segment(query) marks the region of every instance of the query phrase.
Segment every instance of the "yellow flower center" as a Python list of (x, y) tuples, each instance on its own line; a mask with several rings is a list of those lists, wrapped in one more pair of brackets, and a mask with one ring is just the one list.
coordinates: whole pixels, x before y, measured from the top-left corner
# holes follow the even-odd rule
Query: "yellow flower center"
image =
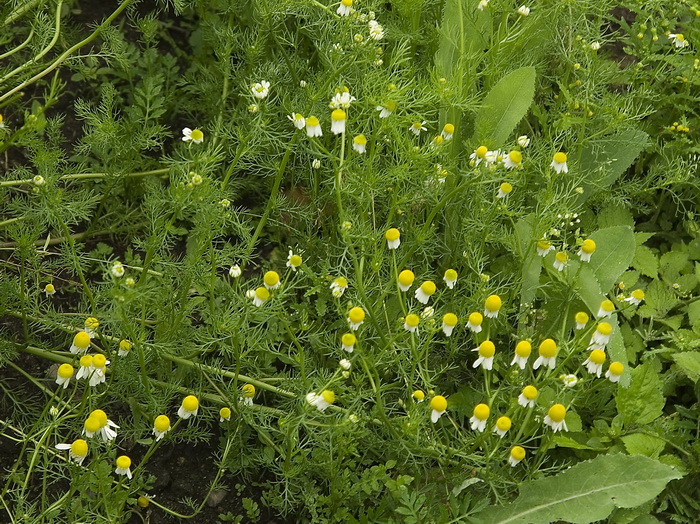
[(125, 351), (129, 351), (132, 349), (133, 345), (131, 341), (125, 339), (120, 341), (119, 346), (120, 350)]
[(118, 468), (122, 469), (126, 469), (130, 468), (131, 463), (131, 459), (128, 457), (124, 455), (121, 456), (116, 459), (116, 464)]
[(482, 421), (488, 419), (490, 413), (490, 409), (488, 405), (482, 403), (477, 405), (473, 410), (473, 414), (477, 419)]
[(444, 276), (446, 280), (451, 281), (455, 281), (458, 277), (458, 276), (457, 272), (453, 269), (447, 269), (445, 272)]
[(614, 309), (614, 304), (611, 300), (606, 300), (601, 303), (601, 307), (604, 311), (608, 312), (612, 312)]
[(45, 287), (45, 291), (49, 293), (51, 293), (55, 292), (55, 288), (53, 284), (47, 284)]
[(537, 242), (537, 247), (542, 250), (547, 250), (551, 247), (551, 243), (549, 241), (545, 240), (541, 240)]
[(97, 354), (93, 356), (93, 366), (97, 368), (103, 368), (106, 364), (106, 357), (101, 354)]
[(230, 418), (231, 416), (231, 412), (230, 408), (226, 407), (222, 407), (224, 408), (221, 408), (219, 413), (221, 418), (226, 419)]
[(512, 422), (510, 418), (506, 416), (501, 416), (503, 417), (498, 418), (496, 424), (497, 428), (502, 431), (507, 431), (511, 428), (512, 424)]
[(458, 321), (458, 317), (453, 313), (448, 313), (443, 316), (443, 322), (448, 326), (452, 326), (450, 327), (456, 326), (456, 325)]
[(76, 439), (71, 445), (71, 451), (75, 456), (80, 457), (85, 457), (88, 452), (88, 445), (86, 441), (82, 439)]
[(605, 353), (604, 351), (599, 349), (594, 349), (591, 353), (589, 357), (589, 360), (595, 364), (599, 365), (604, 363), (606, 359)]
[(526, 454), (525, 449), (520, 446), (515, 446), (511, 449), (510, 454), (512, 458), (519, 461), (524, 459), (525, 455)]
[(575, 321), (578, 323), (582, 324), (586, 324), (587, 323), (589, 319), (589, 315), (584, 312), (577, 312), (575, 316)]
[(591, 239), (585, 239), (581, 247), (581, 249), (584, 253), (588, 254), (592, 254), (596, 249), (596, 242)]
[(91, 355), (85, 355), (80, 358), (80, 365), (83, 367), (88, 367), (92, 366), (93, 362), (93, 356)]
[(560, 251), (561, 252), (557, 252), (555, 256), (556, 260), (560, 262), (561, 263), (566, 263), (568, 260), (568, 256), (566, 252)]
[(334, 280), (334, 284), (340, 288), (344, 288), (348, 286), (348, 282), (346, 278), (342, 277), (338, 277)]
[(430, 281), (426, 281), (422, 283), (421, 288), (421, 289), (425, 295), (432, 296), (436, 291), (436, 286), (434, 282)]
[(341, 109), (336, 109), (332, 112), (331, 117), (331, 119), (335, 121), (342, 121), (346, 119), (346, 112)]
[(561, 404), (553, 404), (549, 409), (548, 414), (550, 418), (553, 422), (560, 422), (564, 420), (566, 415), (566, 408)]
[(92, 433), (96, 432), (103, 426), (97, 418), (92, 416), (85, 420), (84, 428), (87, 432)]
[(241, 388), (242, 394), (245, 398), (250, 398), (254, 397), (256, 390), (253, 384), (246, 384)]
[(64, 379), (68, 379), (72, 377), (74, 373), (74, 369), (72, 365), (65, 363), (60, 366), (59, 367), (57, 372), (58, 376)]
[(362, 134), (355, 136), (353, 140), (355, 144), (363, 146), (367, 144), (367, 138)]
[(636, 299), (637, 300), (643, 300), (645, 297), (645, 293), (644, 291), (640, 289), (636, 289), (631, 293), (632, 297)]
[(454, 125), (450, 123), (448, 123), (443, 127), (443, 131), (447, 134), (453, 134), (455, 129)]
[(482, 324), (483, 320), (483, 316), (482, 314), (477, 312), (474, 312), (469, 315), (468, 319), (469, 323), (473, 325), (474, 326), (478, 326)]
[(418, 326), (419, 322), (419, 318), (418, 315), (412, 314), (408, 314), (405, 319), (405, 323), (410, 327), (414, 327)]
[(396, 102), (392, 101), (386, 101), (383, 105), (383, 106), (386, 110), (391, 112), (395, 111), (397, 105)]
[(159, 415), (154, 422), (154, 428), (159, 432), (163, 432), (167, 430), (170, 426), (170, 419), (165, 415)]
[(289, 258), (289, 262), (292, 267), (298, 267), (302, 264), (302, 260), (301, 256), (297, 255), (293, 255)]
[(364, 321), (365, 317), (365, 313), (363, 309), (359, 307), (353, 307), (349, 312), (348, 316), (351, 322), (356, 324)]
[(335, 394), (333, 391), (329, 390), (326, 390), (322, 391), (321, 395), (324, 401), (330, 404), (334, 403), (335, 399)]
[(485, 146), (481, 146), (476, 149), (475, 153), (477, 158), (483, 159), (485, 158), (487, 153), (488, 153), (488, 148)]
[(89, 417), (92, 418), (96, 418), (99, 422), (101, 427), (107, 426), (108, 418), (104, 411), (100, 409), (97, 409), (92, 411)]
[(565, 153), (561, 152), (557, 152), (554, 156), (553, 158), (554, 162), (558, 164), (562, 164), (567, 162), (567, 156)]
[(607, 336), (611, 334), (612, 330), (612, 325), (606, 322), (602, 322), (597, 325), (596, 331), (602, 335)]
[(513, 191), (513, 186), (509, 183), (505, 182), (500, 185), (500, 191), (502, 191), (504, 193), (508, 194)]
[(99, 322), (96, 318), (92, 317), (90, 317), (85, 320), (85, 327), (87, 328), (94, 329), (98, 327), (99, 326)]
[(538, 395), (538, 391), (534, 386), (530, 385), (529, 385), (524, 388), (523, 387), (522, 393), (524, 397), (528, 400), (535, 400)]
[(516, 164), (520, 164), (522, 161), (522, 153), (519, 151), (515, 151), (515, 150), (510, 152), (508, 156), (509, 156), (510, 161)]
[(81, 331), (74, 336), (73, 344), (79, 348), (84, 349), (88, 348), (90, 344), (90, 337), (87, 332)]
[(273, 271), (269, 271), (265, 273), (264, 278), (264, 283), (268, 286), (274, 286), (278, 284), (280, 280), (279, 274), (277, 272)]
[(185, 397), (182, 402), (182, 406), (186, 411), (193, 412), (198, 409), (199, 403), (198, 399), (194, 395), (190, 395)]
[(319, 121), (317, 117), (313, 116), (311, 116), (306, 119), (306, 125), (309, 127), (314, 127), (319, 125)]
[(197, 141), (199, 141), (203, 139), (203, 134), (202, 130), (197, 129), (192, 130), (190, 137), (191, 135), (192, 140)]
[(419, 390), (415, 390), (412, 395), (415, 400), (420, 401), (424, 400), (425, 396), (425, 394), (423, 391)]
[(517, 343), (515, 349), (515, 353), (520, 357), (528, 358), (531, 353), (532, 347), (529, 341), (521, 341)]
[(255, 294), (257, 298), (264, 301), (269, 299), (270, 295), (270, 293), (267, 288), (263, 287), (259, 287), (255, 290)]
[(445, 397), (440, 395), (437, 395), (431, 399), (431, 407), (433, 410), (441, 412), (446, 410), (447, 406), (447, 401)]
[(610, 364), (609, 369), (610, 373), (614, 375), (619, 376), (623, 374), (624, 368), (623, 364), (621, 362), (615, 361)]
[(501, 298), (497, 295), (492, 295), (486, 298), (485, 307), (488, 311), (493, 312), (498, 312), (502, 306), (502, 302)]
[(410, 270), (403, 270), (399, 275), (398, 279), (400, 284), (404, 286), (410, 286), (414, 282), (415, 278), (414, 273)]
[(341, 340), (343, 345), (348, 346), (353, 346), (356, 342), (356, 336), (350, 333), (347, 333), (342, 336)]
[(547, 358), (551, 358), (555, 357), (557, 352), (557, 348), (556, 344), (554, 340), (550, 338), (548, 338), (541, 343), (539, 347), (539, 353), (541, 357)]
[(491, 341), (487, 340), (479, 344), (479, 349), (478, 353), (480, 357), (486, 358), (490, 358), (494, 356), (495, 352), (495, 345)]
[(398, 229), (394, 228), (389, 228), (385, 233), (385, 239), (388, 241), (393, 241), (391, 242), (398, 240), (400, 237), (400, 232)]

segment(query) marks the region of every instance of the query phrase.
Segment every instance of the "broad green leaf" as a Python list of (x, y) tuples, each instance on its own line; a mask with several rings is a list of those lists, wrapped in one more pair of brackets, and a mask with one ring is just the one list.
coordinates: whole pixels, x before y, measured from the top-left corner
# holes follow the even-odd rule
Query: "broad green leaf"
[(463, 71), (461, 67), (463, 61), (467, 59), (470, 54), (486, 46), (486, 41), (483, 34), (486, 25), (487, 19), (479, 14), (476, 3), (459, 0), (446, 0), (443, 15), (443, 19), (440, 29), (440, 38), (435, 59), (435, 65), (439, 76), (449, 79), (455, 74), (461, 74)]
[(623, 225), (634, 227), (635, 222), (631, 212), (627, 208), (620, 205), (611, 205), (602, 209), (597, 216), (598, 228), (604, 228)]
[(596, 250), (590, 260), (590, 266), (594, 272), (603, 292), (605, 292), (615, 284), (624, 271), (628, 269), (635, 255), (636, 245), (632, 228), (625, 226), (616, 226), (598, 230), (590, 236), (596, 243)]
[(616, 507), (629, 508), (638, 506), (656, 497), (669, 481), (682, 477), (676, 469), (641, 455), (631, 456), (616, 454), (599, 456), (590, 461), (582, 462), (552, 477), (526, 482), (521, 485), (519, 497), (512, 503), (504, 506), (490, 506), (475, 516), (484, 524), (546, 524), (557, 521), (586, 524), (607, 518)]
[(537, 219), (534, 214), (521, 219), (516, 223), (515, 228), (520, 243), (519, 248), (522, 254), (522, 261), (523, 267), (522, 271), (521, 304), (522, 307), (532, 302), (535, 298), (537, 290), (539, 286), (539, 281), (542, 265), (542, 258), (538, 256), (534, 242), (534, 228), (532, 223)]
[(581, 186), (585, 189), (579, 198), (579, 203), (583, 202), (598, 192), (606, 190), (630, 167), (641, 151), (647, 147), (649, 137), (646, 133), (633, 129), (628, 129), (597, 139), (589, 141), (582, 151), (579, 169), (586, 176)]
[(700, 301), (696, 300), (697, 301), (691, 302), (688, 306), (688, 318), (691, 326), (695, 326), (696, 324), (700, 324)]
[(661, 438), (651, 435), (639, 433), (634, 433), (620, 437), (627, 451), (631, 455), (644, 455), (653, 458), (657, 458), (663, 450), (665, 446), (665, 442)]
[(662, 384), (658, 374), (648, 362), (631, 369), (631, 382), (629, 388), (618, 388), (616, 395), (616, 403), (618, 411), (622, 416), (625, 424), (647, 424), (661, 416), (665, 401), (662, 389)]
[(607, 351), (609, 355), (610, 362), (618, 361), (624, 365), (624, 371), (620, 379), (619, 383), (622, 388), (626, 388), (630, 386), (631, 377), (628, 362), (628, 356), (622, 332), (616, 321), (609, 321), (613, 327), (613, 332), (607, 346)]
[(664, 317), (671, 309), (677, 305), (679, 301), (675, 294), (666, 283), (661, 280), (654, 280), (647, 288), (645, 298), (643, 304), (639, 307), (638, 312), (642, 318), (655, 317)]
[(673, 354), (672, 357), (678, 366), (689, 379), (696, 383), (700, 377), (700, 352), (694, 351)]
[(607, 448), (600, 448), (592, 447), (587, 444), (579, 442), (570, 437), (558, 434), (553, 439), (553, 445), (559, 447), (584, 450), (605, 451)]
[(508, 139), (518, 123), (526, 114), (533, 100), (536, 74), (534, 67), (524, 67), (516, 70), (503, 77), (491, 90), (485, 98), (475, 120), (475, 140), (480, 144), (486, 145), (494, 149), (499, 147)]

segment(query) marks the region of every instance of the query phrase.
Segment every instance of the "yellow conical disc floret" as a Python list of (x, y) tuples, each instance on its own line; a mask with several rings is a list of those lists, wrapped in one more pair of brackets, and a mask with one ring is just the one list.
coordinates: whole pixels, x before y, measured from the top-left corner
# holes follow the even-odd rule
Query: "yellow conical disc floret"
[(274, 271), (269, 271), (264, 274), (264, 279), (263, 277), (264, 282), (267, 287), (272, 288), (278, 285), (280, 278), (278, 273)]
[(541, 343), (539, 347), (539, 354), (543, 357), (548, 358), (552, 358), (556, 356), (557, 350), (557, 346), (554, 340), (550, 338), (548, 338)]
[(560, 404), (554, 404), (549, 408), (548, 412), (549, 418), (554, 422), (560, 422), (564, 420), (566, 415), (566, 409), (564, 405)]
[(333, 404), (335, 400), (335, 394), (333, 391), (329, 390), (323, 390), (321, 394), (323, 400), (329, 404)]
[(485, 302), (485, 307), (487, 311), (494, 312), (498, 312), (502, 306), (502, 302), (501, 298), (497, 295), (490, 295)]
[(75, 346), (81, 349), (87, 349), (90, 345), (90, 335), (84, 331), (80, 331), (74, 336), (73, 343)]
[(538, 390), (534, 386), (530, 385), (523, 387), (522, 393), (524, 397), (528, 400), (534, 400), (537, 398), (538, 394)]
[(190, 395), (184, 398), (182, 402), (182, 407), (189, 412), (193, 412), (197, 410), (199, 406), (199, 402), (196, 396)]
[(489, 358), (493, 357), (495, 353), (495, 345), (490, 340), (486, 340), (479, 345), (478, 353), (480, 357)]
[(165, 415), (159, 415), (154, 422), (154, 427), (157, 431), (162, 432), (166, 431), (170, 426), (170, 419)]
[(399, 283), (403, 286), (408, 286), (412, 285), (415, 279), (414, 273), (410, 270), (404, 270), (400, 272), (398, 279)]
[(447, 402), (446, 398), (440, 395), (437, 395), (431, 399), (431, 407), (433, 410), (441, 412), (446, 410), (447, 406)]
[(364, 321), (365, 317), (365, 313), (363, 309), (359, 307), (354, 307), (348, 312), (348, 317), (352, 323), (356, 324)]
[(532, 347), (529, 341), (521, 341), (517, 343), (515, 349), (515, 353), (520, 357), (529, 357), (531, 353)]
[(92, 411), (89, 417), (93, 417), (97, 419), (100, 423), (100, 427), (102, 427), (106, 426), (108, 422), (108, 418), (106, 414), (103, 410), (99, 409), (95, 409), (97, 410)]
[(88, 445), (86, 441), (82, 439), (76, 439), (71, 445), (71, 453), (78, 457), (83, 457), (87, 456), (88, 452)]
[(256, 390), (253, 384), (245, 384), (241, 389), (243, 397), (250, 398), (254, 397)]
[(456, 326), (458, 320), (457, 316), (453, 313), (448, 313), (443, 316), (443, 321), (446, 325), (451, 326)]
[(488, 405), (482, 403), (475, 406), (473, 412), (473, 416), (480, 420), (487, 420), (490, 414), (490, 409)]

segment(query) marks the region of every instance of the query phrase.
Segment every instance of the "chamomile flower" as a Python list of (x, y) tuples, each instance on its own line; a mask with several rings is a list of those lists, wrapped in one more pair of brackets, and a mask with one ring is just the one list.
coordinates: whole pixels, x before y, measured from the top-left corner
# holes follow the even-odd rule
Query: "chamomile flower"
[(399, 273), (398, 280), (398, 285), (401, 291), (408, 291), (412, 285), (415, 279), (414, 273), (410, 270), (403, 270)]
[(76, 381), (84, 378), (88, 379), (94, 371), (93, 362), (93, 355), (83, 355), (80, 359), (79, 363), (80, 367), (76, 375)]
[(668, 33), (668, 38), (674, 43), (675, 47), (679, 48), (683, 48), (689, 45), (689, 41), (685, 39), (684, 35), (680, 33), (676, 34), (672, 33)]
[(539, 356), (534, 363), (533, 369), (537, 369), (541, 366), (549, 367), (550, 369), (554, 369), (556, 365), (557, 346), (555, 341), (549, 337), (541, 343), (538, 349)]
[(365, 311), (360, 307), (354, 307), (349, 311), (347, 319), (349, 323), (350, 328), (354, 331), (358, 330), (360, 326), (365, 320)]
[(583, 364), (585, 366), (589, 373), (594, 374), (599, 378), (600, 378), (602, 371), (602, 367), (606, 359), (605, 352), (601, 349), (594, 349), (589, 355)]
[(93, 317), (88, 317), (84, 323), (84, 330), (91, 338), (96, 335), (96, 331), (99, 326), (99, 320)]
[(624, 299), (624, 301), (632, 304), (633, 305), (637, 306), (644, 300), (645, 296), (645, 292), (641, 289), (637, 289), (632, 291), (631, 295), (627, 298)]
[(508, 461), (511, 467), (516, 467), (525, 457), (526, 453), (525, 449), (520, 446), (513, 446), (510, 451), (509, 457)]
[(446, 123), (443, 128), (441, 135), (442, 136), (444, 140), (448, 140), (452, 139), (455, 130), (455, 126), (454, 125), (450, 123)]
[(83, 434), (89, 438), (93, 438), (94, 434), (99, 432), (101, 428), (100, 420), (96, 417), (91, 416), (86, 419), (84, 423)]
[(87, 352), (90, 346), (90, 342), (91, 338), (89, 334), (84, 331), (80, 331), (74, 336), (72, 344), (70, 348), (70, 352), (74, 354), (79, 354)]
[(226, 407), (222, 407), (219, 412), (220, 418), (220, 422), (222, 423), (230, 420), (231, 416), (232, 413), (230, 408)]
[(576, 323), (575, 328), (576, 330), (580, 330), (585, 328), (589, 320), (589, 316), (587, 313), (583, 312), (577, 312), (574, 318)]
[(563, 430), (568, 432), (568, 428), (565, 421), (566, 409), (564, 405), (560, 404), (554, 404), (549, 408), (548, 413), (544, 419), (544, 424), (550, 426), (553, 432), (557, 432), (563, 429)]
[(329, 104), (329, 109), (347, 109), (351, 106), (349, 105), (357, 99), (355, 97), (350, 95), (348, 87), (343, 86), (343, 87), (337, 90), (335, 94), (332, 98)]
[(384, 31), (383, 27), (379, 23), (374, 20), (370, 20), (368, 23), (369, 34), (370, 38), (377, 41), (382, 39), (384, 35)]
[(189, 395), (184, 398), (178, 411), (178, 416), (183, 419), (187, 419), (193, 416), (196, 416), (198, 411), (199, 406), (199, 402), (197, 397), (193, 395)]
[(521, 135), (523, 136), (518, 137), (517, 142), (519, 146), (523, 148), (527, 148), (529, 146), (530, 142), (530, 138), (525, 135)]
[(115, 261), (112, 266), (110, 270), (111, 274), (116, 278), (120, 278), (123, 277), (125, 273), (125, 269), (123, 265), (120, 261)]
[(170, 419), (165, 415), (160, 415), (155, 418), (153, 429), (153, 433), (156, 439), (156, 441), (160, 441), (165, 435), (168, 432), (172, 429)]
[(558, 174), (563, 173), (568, 173), (567, 159), (567, 155), (562, 152), (558, 152), (554, 154), (553, 159), (550, 165), (555, 171)]
[(272, 290), (277, 289), (280, 285), (280, 278), (278, 273), (274, 271), (268, 271), (264, 274), (263, 281), (264, 285), (267, 289)]
[(427, 131), (427, 128), (425, 126), (426, 122), (424, 121), (420, 122), (416, 121), (409, 128), (409, 129), (415, 136), (419, 136), (422, 131)]
[(550, 252), (556, 248), (547, 240), (543, 239), (538, 241), (536, 247), (538, 256), (544, 257)]
[(291, 248), (288, 253), (286, 266), (293, 270), (292, 271), (296, 272), (297, 268), (301, 266), (302, 262), (302, 258), (299, 254), (294, 254)]
[(309, 116), (305, 121), (307, 136), (310, 137), (320, 137), (323, 135), (320, 123), (317, 117), (313, 116)]
[(440, 395), (436, 395), (431, 399), (430, 406), (432, 410), (431, 413), (431, 422), (436, 424), (439, 419), (446, 411), (448, 403), (446, 398)]
[(615, 308), (614, 307), (614, 303), (610, 300), (604, 300), (601, 304), (598, 311), (596, 316), (599, 318), (603, 318), (611, 316), (614, 312)]
[(342, 296), (348, 287), (348, 282), (346, 278), (342, 277), (337, 277), (331, 282), (330, 287), (333, 297), (338, 298), (342, 297)]
[(577, 376), (573, 374), (565, 374), (567, 375), (562, 375), (559, 377), (561, 381), (562, 380), (564, 387), (571, 388), (575, 386), (577, 384), (578, 380)]
[(417, 333), (418, 327), (420, 320), (419, 316), (415, 314), (408, 314), (404, 320), (404, 329), (412, 333)]
[(412, 394), (412, 398), (418, 403), (423, 402), (425, 398), (425, 393), (421, 390), (414, 390)]
[(397, 106), (396, 102), (389, 100), (378, 106), (377, 105), (376, 110), (380, 112), (379, 117), (382, 118), (388, 118), (396, 110)]
[(592, 255), (596, 249), (596, 243), (591, 239), (587, 239), (583, 241), (583, 242), (577, 254), (580, 258), (582, 262), (589, 262)]
[(336, 12), (339, 16), (349, 16), (353, 10), (352, 6), (353, 4), (353, 0), (341, 0), (338, 8)]
[(339, 362), (339, 367), (344, 371), (350, 371), (352, 364), (349, 360), (345, 359), (341, 359)]
[(470, 160), (474, 161), (477, 166), (483, 161), (484, 161), (488, 152), (489, 152), (487, 147), (482, 145), (477, 148), (470, 156)]
[(5, 127), (4, 118), (2, 114), (0, 114), (0, 130), (5, 129)]
[(256, 83), (251, 86), (251, 91), (254, 97), (260, 100), (264, 99), (269, 95), (270, 82), (263, 80), (263, 81)]
[(512, 422), (510, 418), (506, 416), (502, 416), (497, 419), (496, 424), (494, 428), (494, 433), (498, 434), (502, 439), (506, 434), (510, 430), (512, 426)]
[(500, 150), (496, 150), (494, 151), (488, 151), (484, 159), (485, 162), (487, 166), (489, 166), (502, 161), (502, 154)]
[(476, 431), (483, 432), (485, 429), (488, 418), (490, 414), (490, 409), (488, 405), (482, 403), (475, 406), (473, 411), (473, 415), (470, 419), (471, 429)]
[(523, 5), (518, 8), (517, 12), (519, 15), (524, 17), (529, 15), (530, 13), (530, 8), (526, 7), (528, 6)]
[(451, 337), (452, 333), (458, 322), (458, 317), (453, 313), (448, 313), (443, 316), (442, 329), (444, 333), (447, 337)]
[(287, 117), (293, 124), (296, 128), (300, 130), (305, 128), (306, 124), (306, 120), (301, 113), (293, 113), (287, 116)]
[(128, 340), (124, 339), (120, 341), (119, 345), (118, 356), (123, 357), (127, 356), (133, 347), (133, 343)]
[(388, 249), (392, 250), (393, 249), (397, 249), (400, 245), (400, 231), (396, 228), (389, 228), (385, 233), (385, 238), (387, 242)]
[(482, 11), (488, 6), (490, 0), (480, 0), (477, 6), (477, 10), (478, 8), (481, 12)]
[(367, 137), (363, 134), (359, 134), (353, 138), (353, 148), (356, 152), (363, 155), (366, 151)]
[(477, 333), (481, 332), (482, 330), (483, 317), (481, 313), (477, 312), (473, 312), (468, 316), (467, 328), (471, 330), (472, 332)]
[(253, 300), (253, 304), (258, 307), (261, 307), (264, 303), (268, 301), (270, 297), (270, 291), (265, 287), (259, 287), (249, 292)]
[(191, 141), (194, 143), (199, 144), (203, 142), (204, 136), (203, 132), (199, 129), (195, 128), (196, 129), (192, 129), (185, 127), (187, 128), (183, 128), (182, 133), (183, 134), (182, 141), (186, 142)]
[(245, 406), (251, 406), (254, 404), (253, 399), (255, 395), (256, 390), (253, 384), (244, 384), (241, 388), (243, 402)]
[(92, 362), (92, 366), (93, 370), (89, 377), (89, 385), (93, 387), (101, 383), (104, 383), (106, 379), (106, 367), (109, 363), (109, 362), (104, 355), (100, 353), (93, 355)]
[(600, 322), (597, 326), (591, 338), (590, 342), (589, 349), (604, 349), (609, 341), (613, 328), (611, 324), (607, 322)]
[(457, 272), (453, 269), (447, 269), (444, 274), (443, 280), (449, 289), (453, 289), (455, 284), (458, 277)]
[(484, 316), (488, 318), (497, 318), (500, 310), (502, 306), (502, 302), (501, 298), (497, 295), (489, 295), (485, 301), (485, 305)]
[(509, 183), (507, 182), (503, 182), (499, 187), (498, 193), (497, 193), (496, 197), (500, 199), (504, 198), (510, 194), (513, 190), (513, 186)]
[(127, 456), (123, 455), (116, 458), (116, 464), (115, 473), (119, 475), (125, 475), (128, 479), (132, 479), (132, 473), (130, 469), (131, 463), (131, 459)]
[(341, 346), (344, 351), (351, 353), (354, 351), (354, 347), (357, 341), (356, 336), (352, 333), (345, 333), (341, 338)]
[(57, 371), (56, 384), (63, 387), (65, 390), (68, 386), (70, 381), (74, 374), (74, 369), (72, 365), (67, 363), (64, 363), (59, 366)]
[(518, 168), (522, 166), (522, 153), (516, 150), (512, 150), (506, 155), (503, 160), (503, 165), (508, 169), (513, 169)]
[(346, 121), (347, 119), (347, 115), (345, 111), (341, 109), (335, 109), (331, 114), (331, 132), (334, 134), (341, 134), (345, 132)]
[(434, 295), (436, 291), (436, 286), (434, 282), (430, 281), (424, 281), (421, 286), (416, 289), (415, 294), (415, 298), (424, 305), (427, 304), (430, 299), (430, 297)]
[(513, 359), (510, 365), (518, 365), (522, 371), (524, 370), (532, 350), (532, 347), (530, 342), (526, 340), (522, 340), (517, 343), (515, 349), (515, 354)]
[(333, 391), (329, 390), (323, 390), (319, 395), (314, 392), (308, 393), (306, 397), (307, 402), (318, 409), (318, 411), (322, 412), (324, 411), (335, 402), (335, 395)]
[(568, 262), (568, 254), (564, 251), (558, 251), (555, 255), (553, 266), (557, 271), (563, 271), (566, 266)]
[(44, 290), (45, 293), (47, 297), (54, 295), (56, 292), (55, 286), (53, 284), (49, 283), (45, 285)]
[[(92, 411), (85, 423), (84, 432), (88, 437), (92, 437), (94, 433), (98, 433), (104, 442), (109, 442), (115, 439), (118, 433), (112, 428), (119, 429), (119, 426), (109, 419), (104, 411), (100, 409), (97, 409)], [(95, 427), (94, 422), (96, 422), (97, 429), (88, 433), (88, 425)], [(89, 419), (94, 423), (88, 424)]]
[(486, 340), (477, 347), (471, 351), (478, 352), (479, 356), (473, 365), (473, 368), (476, 368), (480, 366), (487, 370), (492, 370), (493, 364), (493, 358), (495, 354), (495, 345), (490, 340)]
[(620, 379), (620, 378), (624, 371), (624, 366), (621, 362), (615, 361), (610, 364), (609, 368), (606, 372), (605, 376), (610, 382), (617, 383)]
[(538, 389), (531, 385), (526, 385), (523, 389), (521, 393), (518, 398), (518, 404), (522, 406), (522, 407), (533, 408), (535, 405), (536, 400), (539, 394)]
[(88, 444), (85, 440), (81, 439), (77, 439), (70, 444), (64, 443), (56, 444), (55, 448), (59, 450), (69, 450), (69, 458), (73, 461), (79, 465), (81, 465), (87, 456), (89, 451)]

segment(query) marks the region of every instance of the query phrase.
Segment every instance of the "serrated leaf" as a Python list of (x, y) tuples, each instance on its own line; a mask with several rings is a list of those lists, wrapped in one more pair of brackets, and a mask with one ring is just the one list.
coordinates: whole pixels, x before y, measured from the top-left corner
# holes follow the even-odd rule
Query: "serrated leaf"
[(662, 389), (662, 384), (658, 374), (648, 362), (631, 369), (631, 382), (628, 388), (618, 388), (615, 398), (618, 411), (622, 416), (625, 424), (647, 424), (661, 416), (665, 401)]
[(509, 137), (519, 122), (526, 114), (533, 100), (536, 74), (534, 67), (524, 67), (516, 70), (503, 77), (491, 90), (482, 102), (482, 106), (475, 118), (475, 138), (477, 143), (486, 145), (494, 149), (502, 145)]
[(639, 307), (638, 312), (642, 318), (655, 317), (662, 317), (678, 304), (678, 299), (671, 289), (661, 280), (654, 280), (647, 288), (644, 303)]
[(604, 228), (624, 225), (634, 227), (635, 224), (634, 219), (630, 211), (626, 208), (619, 205), (611, 205), (602, 209), (597, 218), (599, 228)]
[(672, 357), (678, 366), (689, 379), (696, 383), (700, 377), (700, 352), (694, 351), (678, 353), (672, 355)]
[(523, 483), (520, 488), (520, 495), (513, 503), (503, 506), (490, 506), (476, 516), (484, 524), (547, 524), (558, 520), (577, 524), (586, 524), (607, 518), (615, 507), (629, 508), (638, 506), (657, 496), (669, 481), (681, 477), (676, 469), (644, 456), (600, 455), (591, 461), (582, 462), (552, 477)]
[(696, 324), (700, 324), (700, 301), (696, 301), (692, 302), (688, 305), (688, 318), (690, 323), (693, 328)]
[(596, 276), (601, 288), (604, 292), (615, 284), (624, 271), (626, 271), (632, 262), (635, 255), (636, 245), (632, 228), (625, 226), (616, 226), (598, 230), (590, 236), (596, 243), (596, 250), (589, 263)]
[(688, 263), (689, 259), (688, 253), (677, 251), (670, 251), (662, 255), (659, 261), (660, 271), (663, 277), (669, 281), (673, 282), (677, 280), (681, 272)]
[(653, 458), (657, 458), (663, 450), (665, 446), (665, 442), (661, 438), (651, 435), (639, 433), (632, 433), (634, 434), (625, 435), (621, 437), (627, 451), (631, 455), (643, 455)]
[(632, 164), (639, 154), (648, 144), (648, 135), (640, 130), (628, 129), (589, 142), (584, 148), (581, 155), (580, 170), (586, 176), (581, 186), (585, 189), (579, 198), (580, 204), (600, 191), (607, 190)]

